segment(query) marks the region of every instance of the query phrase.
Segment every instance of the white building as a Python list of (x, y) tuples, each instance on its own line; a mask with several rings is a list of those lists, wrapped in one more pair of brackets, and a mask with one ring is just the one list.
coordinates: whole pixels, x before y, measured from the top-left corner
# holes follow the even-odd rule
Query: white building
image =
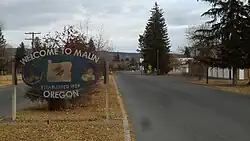
[(193, 60), (193, 58), (182, 57), (178, 58), (180, 57), (176, 57), (176, 58), (179, 63), (179, 65), (174, 66), (173, 70), (170, 72), (179, 73), (188, 73), (189, 71), (189, 64), (187, 63), (189, 60)]

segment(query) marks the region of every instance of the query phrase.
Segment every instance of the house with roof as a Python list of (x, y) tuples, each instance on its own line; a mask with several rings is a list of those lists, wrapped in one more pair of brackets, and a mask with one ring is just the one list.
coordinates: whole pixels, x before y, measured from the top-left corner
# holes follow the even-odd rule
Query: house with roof
[(172, 58), (171, 62), (172, 64), (171, 66), (173, 67), (171, 72), (170, 70), (170, 73), (189, 73), (190, 68), (188, 62), (188, 61), (193, 60), (193, 58), (187, 57), (185, 57), (187, 56), (183, 54), (171, 53), (171, 58)]

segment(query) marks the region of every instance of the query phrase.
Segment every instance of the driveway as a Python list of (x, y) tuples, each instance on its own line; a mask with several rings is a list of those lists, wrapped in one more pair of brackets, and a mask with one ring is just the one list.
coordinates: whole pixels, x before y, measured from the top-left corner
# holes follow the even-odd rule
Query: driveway
[(186, 83), (184, 77), (176, 76), (147, 76), (134, 72), (116, 72), (116, 79), (120, 93), (121, 93), (129, 118), (133, 123), (133, 130), (137, 141), (250, 141), (250, 96), (240, 95), (222, 91), (207, 87)]

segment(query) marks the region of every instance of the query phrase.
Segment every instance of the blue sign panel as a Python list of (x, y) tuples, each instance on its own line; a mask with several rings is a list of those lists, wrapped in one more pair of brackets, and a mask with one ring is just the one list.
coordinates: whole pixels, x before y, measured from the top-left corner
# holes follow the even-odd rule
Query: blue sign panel
[(24, 65), (23, 70), (22, 77), (25, 84), (33, 88), (41, 90), (44, 98), (71, 98), (79, 95), (79, 90), (86, 88), (90, 85), (94, 84), (99, 79), (100, 75), (97, 70), (96, 63), (98, 63), (99, 59), (95, 54), (89, 52), (78, 50), (73, 50), (69, 48), (61, 49), (60, 51), (56, 48), (54, 49), (47, 49), (34, 52), (24, 57), (20, 62)]

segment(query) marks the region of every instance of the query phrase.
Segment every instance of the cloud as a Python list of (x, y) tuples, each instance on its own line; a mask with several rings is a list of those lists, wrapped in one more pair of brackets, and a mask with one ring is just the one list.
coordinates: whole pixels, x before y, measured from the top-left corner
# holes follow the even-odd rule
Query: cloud
[[(7, 40), (10, 44), (17, 45), (27, 37), (24, 32), (32, 31), (41, 32), (45, 34), (51, 31), (60, 30), (66, 25), (71, 24), (79, 26), (80, 23), (85, 24), (87, 20), (88, 22), (89, 35), (97, 35), (102, 25), (105, 33), (105, 38), (112, 40), (113, 43), (117, 50), (122, 51), (136, 51), (137, 45), (138, 35), (142, 33), (150, 14), (150, 10), (155, 2), (148, 0), (109, 0), (105, 1), (95, 0), (88, 1), (80, 0), (15, 0), (1, 0), (0, 5), (0, 20), (4, 25), (4, 33)], [(185, 38), (185, 30), (190, 25), (202, 23), (205, 20), (200, 17), (201, 13), (207, 9), (207, 5), (195, 1), (179, 0), (159, 0), (158, 2), (163, 10), (168, 27), (172, 48), (172, 50), (176, 50), (178, 45), (183, 45), (186, 43)]]

